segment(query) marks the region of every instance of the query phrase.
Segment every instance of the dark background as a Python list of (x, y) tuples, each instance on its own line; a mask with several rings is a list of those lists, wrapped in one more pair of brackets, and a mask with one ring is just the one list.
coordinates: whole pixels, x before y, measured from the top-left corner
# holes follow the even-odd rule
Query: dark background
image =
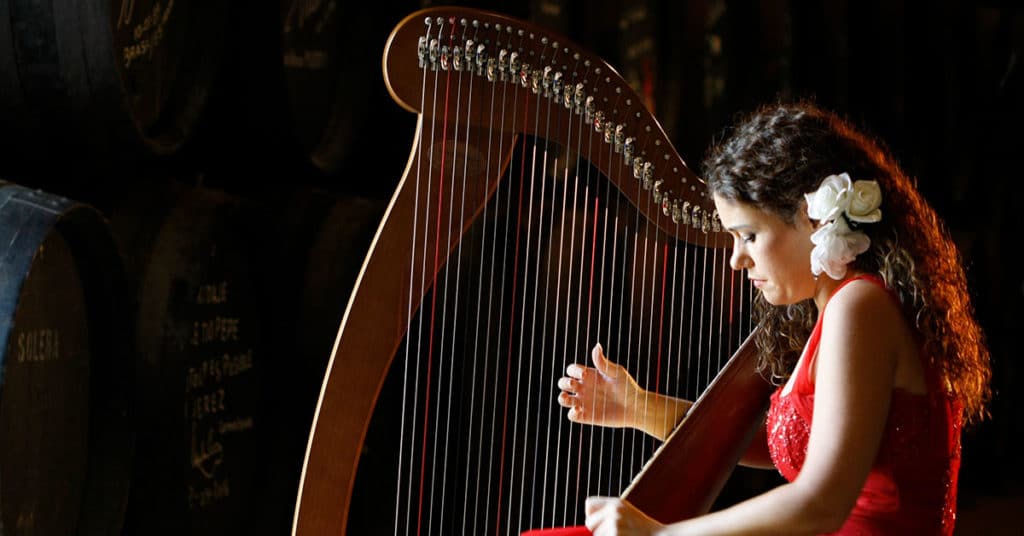
[[(1024, 114), (1024, 13), (1011, 2), (936, 1), (927, 3), (876, 0), (809, 3), (792, 1), (662, 0), (459, 1), (544, 24), (604, 58), (640, 92), (685, 159), (696, 167), (706, 147), (737, 114), (774, 99), (810, 98), (845, 115), (886, 142), (945, 221), (964, 255), (973, 302), (992, 350), (993, 394), (990, 419), (964, 432), (960, 493), (961, 533), (999, 533), (1024, 504), (1024, 458), (1016, 454), (1022, 431), (1019, 351), (1015, 339), (1024, 305), (1024, 279), (1019, 265), (1024, 191), (1019, 170)], [(323, 251), (325, 269), (339, 281), (317, 283), (337, 291), (351, 284), (373, 228), (403, 171), (411, 144), (415, 118), (391, 102), (380, 75), (380, 56), (389, 31), (405, 15), (435, 2), (323, 3), (333, 6), (330, 31), (320, 38), (329, 68), (309, 78), (281, 69), (282, 57), (295, 43), (284, 29), (291, 9), (317, 3), (210, 2), (219, 9), (180, 45), (192, 70), (178, 69), (178, 84), (194, 83), (203, 89), (182, 111), (191, 117), (177, 147), (155, 152), (124, 142), (103, 130), (122, 109), (105, 101), (97, 90), (92, 99), (69, 96), (68, 84), (52, 84), (49, 91), (39, 90), (53, 79), (24, 69), (3, 73), (26, 88), (24, 100), (0, 98), (0, 178), (91, 203), (112, 216), (133, 198), (131, 192), (168, 181), (186, 188), (208, 188), (258, 204), (263, 215), (276, 224), (294, 219), (296, 193), (316, 197), (316, 230), (331, 225), (348, 240), (346, 251)], [(273, 241), (256, 247), (254, 260), (275, 268), (265, 277), (311, 277), (304, 267), (284, 263), (288, 251)], [(322, 336), (332, 339), (344, 300), (322, 307)], [(304, 377), (292, 379), (294, 389), (318, 386), (316, 361)], [(315, 243), (308, 228), (299, 239), (312, 255)], [(14, 49), (25, 59), (24, 42)]]

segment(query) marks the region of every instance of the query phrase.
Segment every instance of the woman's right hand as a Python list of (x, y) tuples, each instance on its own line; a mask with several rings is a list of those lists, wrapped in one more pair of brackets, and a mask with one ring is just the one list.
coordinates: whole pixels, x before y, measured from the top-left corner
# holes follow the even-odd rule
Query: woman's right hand
[(611, 361), (604, 355), (602, 346), (598, 344), (593, 348), (591, 356), (594, 368), (588, 367), (574, 363), (568, 366), (566, 372), (567, 376), (559, 379), (557, 384), (561, 392), (558, 396), (558, 403), (562, 406), (568, 408), (568, 419), (574, 422), (612, 427), (636, 427), (644, 421), (638, 410), (642, 408), (646, 391), (641, 389), (624, 367)]

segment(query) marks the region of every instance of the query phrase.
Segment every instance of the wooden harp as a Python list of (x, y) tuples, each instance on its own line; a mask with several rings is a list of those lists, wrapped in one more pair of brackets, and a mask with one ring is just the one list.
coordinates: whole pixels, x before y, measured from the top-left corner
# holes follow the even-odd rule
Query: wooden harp
[[(310, 536), (349, 534), (515, 534), (528, 529), (581, 523), (583, 497), (593, 494), (620, 494), (663, 522), (707, 511), (761, 420), (770, 386), (756, 374), (750, 335), (751, 288), (728, 268), (727, 245), (702, 181), (687, 166), (635, 92), (607, 63), (557, 35), (527, 22), (467, 8), (432, 8), (409, 15), (392, 31), (383, 58), (384, 77), (394, 101), (418, 116), (411, 156), (361, 270), (339, 330), (314, 417), (295, 508), (293, 535)], [(569, 362), (585, 362), (597, 340), (647, 388), (699, 400), (664, 446), (636, 432), (570, 424), (555, 402), (555, 384)]]

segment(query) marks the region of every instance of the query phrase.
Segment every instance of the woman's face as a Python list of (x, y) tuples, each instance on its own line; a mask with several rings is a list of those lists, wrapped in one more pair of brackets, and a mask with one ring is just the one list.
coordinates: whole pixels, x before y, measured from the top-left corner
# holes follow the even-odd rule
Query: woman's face
[(815, 296), (816, 284), (810, 265), (810, 254), (813, 247), (810, 237), (814, 230), (814, 224), (806, 215), (806, 211), (800, 211), (791, 225), (778, 216), (749, 204), (725, 199), (716, 194), (714, 200), (723, 226), (732, 236), (734, 245), (730, 261), (733, 270), (745, 270), (753, 285), (761, 291), (767, 302), (774, 305), (792, 304)]

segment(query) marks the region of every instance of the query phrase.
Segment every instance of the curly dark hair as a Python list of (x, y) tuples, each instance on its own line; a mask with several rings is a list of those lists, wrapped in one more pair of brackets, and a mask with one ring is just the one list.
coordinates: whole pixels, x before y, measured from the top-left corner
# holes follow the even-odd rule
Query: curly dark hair
[[(856, 258), (852, 266), (861, 271), (878, 274), (897, 295), (909, 320), (913, 323), (933, 369), (938, 371), (951, 395), (961, 402), (967, 422), (984, 419), (991, 394), (989, 354), (980, 327), (975, 318), (959, 253), (942, 221), (881, 143), (854, 127), (851, 122), (808, 102), (767, 105), (741, 119), (724, 140), (711, 148), (703, 163), (709, 191), (730, 200), (756, 205), (793, 224), (805, 193), (816, 190), (826, 176), (847, 172), (853, 180), (877, 179), (882, 193), (882, 221), (860, 227), (871, 239), (870, 249)], [(769, 372), (775, 381), (784, 380), (789, 375), (815, 323), (817, 312), (811, 300), (784, 306), (770, 305), (757, 293), (753, 314), (761, 326), (756, 338), (762, 372)]]

